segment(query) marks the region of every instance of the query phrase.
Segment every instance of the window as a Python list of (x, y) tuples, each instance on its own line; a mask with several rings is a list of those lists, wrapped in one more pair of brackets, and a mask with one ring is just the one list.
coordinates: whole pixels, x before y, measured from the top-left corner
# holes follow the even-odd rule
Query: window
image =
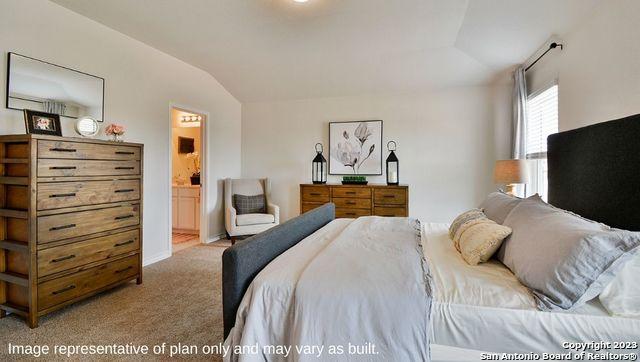
[(527, 196), (537, 193), (546, 201), (548, 193), (547, 184), (547, 137), (552, 134), (558, 132), (558, 85), (555, 84), (550, 87), (546, 88), (539, 92), (534, 93), (529, 96), (527, 102), (526, 149), (526, 158), (531, 160), (530, 165), (530, 173), (531, 177), (529, 190), (526, 191)]

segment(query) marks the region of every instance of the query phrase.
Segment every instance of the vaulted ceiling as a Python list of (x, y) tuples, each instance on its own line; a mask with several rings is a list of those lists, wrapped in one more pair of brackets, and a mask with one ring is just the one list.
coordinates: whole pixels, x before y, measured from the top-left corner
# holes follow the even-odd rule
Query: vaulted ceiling
[(209, 72), (241, 102), (281, 100), (357, 95), (423, 92), (451, 86), (487, 84), (497, 74), (525, 60), (553, 34), (561, 36), (578, 24), (600, 0), (314, 0), (303, 3), (286, 0), (51, 0), (63, 6)]

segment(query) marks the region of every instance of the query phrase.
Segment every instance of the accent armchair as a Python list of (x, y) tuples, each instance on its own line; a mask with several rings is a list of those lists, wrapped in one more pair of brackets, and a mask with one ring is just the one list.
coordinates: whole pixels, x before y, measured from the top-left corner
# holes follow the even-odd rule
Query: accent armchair
[[(237, 237), (257, 234), (266, 230), (279, 224), (279, 207), (271, 203), (270, 196), (270, 183), (269, 179), (234, 179), (226, 178), (224, 186), (225, 214), (225, 221), (226, 231), (234, 245)], [(266, 213), (255, 213), (239, 214), (234, 204), (234, 195), (252, 196), (259, 195), (264, 195)]]

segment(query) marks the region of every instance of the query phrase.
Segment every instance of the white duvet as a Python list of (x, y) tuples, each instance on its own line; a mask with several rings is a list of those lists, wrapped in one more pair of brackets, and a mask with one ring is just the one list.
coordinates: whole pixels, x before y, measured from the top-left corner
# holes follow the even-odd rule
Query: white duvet
[(428, 268), (423, 260), (419, 234), (419, 224), (415, 219), (399, 218), (362, 217), (357, 219), (336, 219), (296, 245), (267, 265), (256, 277), (248, 289), (239, 308), (235, 325), (225, 343), (232, 349), (243, 353), (227, 355), (226, 360), (241, 361), (373, 360), (388, 361), (429, 361), (430, 311), (431, 304)]

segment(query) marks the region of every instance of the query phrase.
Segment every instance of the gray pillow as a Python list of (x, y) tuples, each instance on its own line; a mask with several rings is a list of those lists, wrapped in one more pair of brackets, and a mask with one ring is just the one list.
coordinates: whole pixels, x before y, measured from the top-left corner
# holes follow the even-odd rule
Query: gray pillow
[(262, 213), (266, 213), (265, 200), (265, 195), (263, 194), (253, 196), (249, 196), (234, 194), (233, 197), (233, 203), (238, 215), (249, 214)]
[(508, 195), (502, 192), (493, 192), (487, 196), (487, 197), (482, 203), (479, 208), (482, 209), (487, 217), (499, 224), (503, 224), (505, 219), (512, 209), (522, 201), (522, 199)]
[(511, 212), (505, 220), (504, 225), (512, 228), (512, 234), (502, 245), (503, 262), (534, 295), (540, 310), (568, 310), (576, 308), (597, 296), (613, 278), (618, 270), (640, 249), (640, 233), (611, 228), (603, 224), (588, 220), (572, 213), (553, 207), (535, 195), (520, 202)]

